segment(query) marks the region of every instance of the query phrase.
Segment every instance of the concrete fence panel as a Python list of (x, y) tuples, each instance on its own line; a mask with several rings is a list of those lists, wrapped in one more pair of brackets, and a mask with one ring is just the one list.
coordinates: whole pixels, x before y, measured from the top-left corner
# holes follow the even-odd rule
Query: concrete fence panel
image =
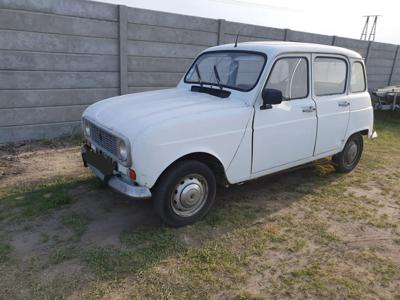
[(400, 48), (398, 45), (397, 47), (395, 57), (394, 59), (391, 73), (390, 84), (400, 84)]
[(93, 37), (110, 38), (118, 38), (118, 27), (116, 22), (90, 19), (86, 19), (79, 17), (64, 16), (42, 13), (11, 10), (0, 10), (0, 28), (4, 29), (48, 33), (55, 33), (67, 35), (89, 36)]
[(223, 43), (233, 43), (238, 35), (238, 42), (256, 41), (269, 40), (284, 40), (285, 35), (285, 31), (282, 29), (265, 27), (226, 21), (224, 28), (224, 34)]
[(90, 1), (78, 0), (4, 0), (0, 0), (0, 9), (9, 9), (20, 10), (53, 14), (86, 18), (118, 21), (118, 7), (114, 5)]
[(286, 29), (273, 28), (220, 20), (161, 12), (82, 0), (0, 0), (0, 143), (33, 139), (50, 138), (69, 133), (80, 126), (80, 118), (84, 109), (94, 102), (121, 94), (139, 92), (172, 87), (177, 84), (196, 56), (207, 47), (234, 42), (239, 33), (239, 42), (250, 41), (280, 40), (328, 44), (352, 49), (360, 53), (366, 60), (370, 89), (400, 83), (400, 60), (399, 47), (395, 45), (363, 41), (335, 36), (329, 36)]
[(195, 57), (204, 49), (218, 44), (218, 37), (219, 27), (218, 20), (180, 15), (169, 13), (155, 12), (134, 8), (128, 8), (128, 14), (127, 22), (128, 30), (128, 44), (127, 48), (128, 66), (128, 88), (129, 92), (144, 91), (171, 87), (177, 84), (188, 67)]
[(289, 41), (299, 42), (316, 43), (321, 44), (332, 45), (333, 43), (333, 36), (329, 36), (311, 33), (303, 32), (299, 31), (289, 30), (287, 34), (287, 38), (285, 38)]
[(369, 43), (368, 41), (357, 40), (341, 37), (335, 37), (334, 44), (335, 46), (347, 48), (357, 52), (363, 57), (365, 58), (366, 57)]
[(24, 51), (0, 50), (0, 70), (11, 70), (15, 71), (19, 70), (23, 71), (27, 70), (34, 71), (66, 71), (70, 72), (74, 71), (91, 72), (97, 71), (102, 72), (108, 71), (119, 72), (118, 55), (81, 54), (65, 53), (54, 53), (34, 52)]
[(118, 95), (120, 90), (117, 88), (99, 88), (81, 89), (75, 88), (77, 89), (49, 89), (27, 90), (0, 90), (0, 109), (8, 109), (12, 108), (16, 109), (21, 108), (42, 107), (65, 106), (72, 105), (70, 106), (84, 104), (88, 105), (100, 100)]
[(378, 88), (389, 84), (392, 70), (392, 66), (395, 58), (397, 47), (396, 45), (372, 42), (371, 45), (367, 61), (367, 72), (369, 88)]

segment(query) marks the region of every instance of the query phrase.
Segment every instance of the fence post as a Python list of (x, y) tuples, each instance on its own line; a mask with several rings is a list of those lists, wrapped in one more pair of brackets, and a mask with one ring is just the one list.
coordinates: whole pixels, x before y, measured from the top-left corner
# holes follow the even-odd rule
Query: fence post
[(396, 48), (396, 50), (392, 66), (390, 76), (388, 82), (389, 87), (392, 83), (392, 79), (395, 68), (395, 67), (397, 60), (400, 46), (398, 45)]
[(128, 43), (127, 28), (128, 23), (127, 20), (127, 7), (123, 5), (119, 5), (119, 67), (120, 89), (120, 94), (123, 95), (128, 93), (128, 66), (127, 57), (128, 59), (127, 50), (127, 41)]
[(291, 29), (284, 29), (284, 41), (288, 41), (288, 34), (290, 30)]
[(335, 34), (332, 38), (332, 40), (331, 45), (334, 46), (336, 41), (336, 37)]
[(220, 45), (225, 43), (224, 34), (225, 36), (225, 22), (227, 22), (223, 19), (219, 19), (218, 22), (218, 39), (217, 44)]

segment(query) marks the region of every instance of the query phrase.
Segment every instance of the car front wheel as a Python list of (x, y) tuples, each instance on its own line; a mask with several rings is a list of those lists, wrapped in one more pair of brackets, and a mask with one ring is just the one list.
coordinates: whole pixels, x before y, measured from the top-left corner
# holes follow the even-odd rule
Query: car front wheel
[(361, 134), (357, 133), (349, 138), (342, 152), (339, 153), (333, 156), (333, 161), (335, 165), (336, 170), (341, 173), (347, 173), (353, 170), (357, 165), (361, 157), (363, 150), (363, 138)]
[(155, 211), (163, 220), (167, 224), (174, 227), (178, 227), (191, 224), (201, 219), (207, 213), (214, 203), (216, 190), (216, 180), (214, 175), (208, 166), (198, 161), (192, 160), (186, 160), (177, 163), (165, 172), (157, 183), (153, 192), (153, 199)]

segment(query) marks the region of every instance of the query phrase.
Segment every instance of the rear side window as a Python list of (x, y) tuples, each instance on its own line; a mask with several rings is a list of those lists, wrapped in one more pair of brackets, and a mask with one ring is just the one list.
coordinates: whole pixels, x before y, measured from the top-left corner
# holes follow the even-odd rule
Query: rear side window
[(306, 59), (301, 57), (289, 57), (287, 58), (282, 58), (276, 61), (271, 72), (267, 83), (266, 88), (280, 90), (285, 100), (304, 98), (308, 96), (308, 64)]
[(318, 96), (332, 95), (337, 94), (343, 94), (346, 89), (347, 67), (346, 63), (343, 59), (327, 57), (317, 57), (314, 62), (314, 75), (313, 73), (315, 94)]
[(352, 65), (351, 75), (351, 79), (350, 88), (352, 93), (363, 92), (366, 90), (366, 82), (365, 77), (364, 68), (361, 62), (354, 62)]

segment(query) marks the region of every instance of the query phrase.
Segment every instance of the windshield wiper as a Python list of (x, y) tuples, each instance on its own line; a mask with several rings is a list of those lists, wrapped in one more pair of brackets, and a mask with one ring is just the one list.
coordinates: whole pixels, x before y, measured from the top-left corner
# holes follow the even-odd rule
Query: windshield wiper
[(217, 81), (217, 83), (221, 90), (223, 89), (223, 87), (221, 83), (221, 80), (216, 66), (215, 64), (213, 68), (215, 76)]
[(203, 86), (202, 79), (199, 69), (198, 64), (195, 64), (195, 70), (198, 77), (200, 86)]
[(214, 88), (201, 86), (194, 85), (191, 87), (191, 91), (194, 92), (204, 93), (208, 94), (221, 98), (227, 98), (230, 96), (231, 92), (227, 90), (222, 90)]

